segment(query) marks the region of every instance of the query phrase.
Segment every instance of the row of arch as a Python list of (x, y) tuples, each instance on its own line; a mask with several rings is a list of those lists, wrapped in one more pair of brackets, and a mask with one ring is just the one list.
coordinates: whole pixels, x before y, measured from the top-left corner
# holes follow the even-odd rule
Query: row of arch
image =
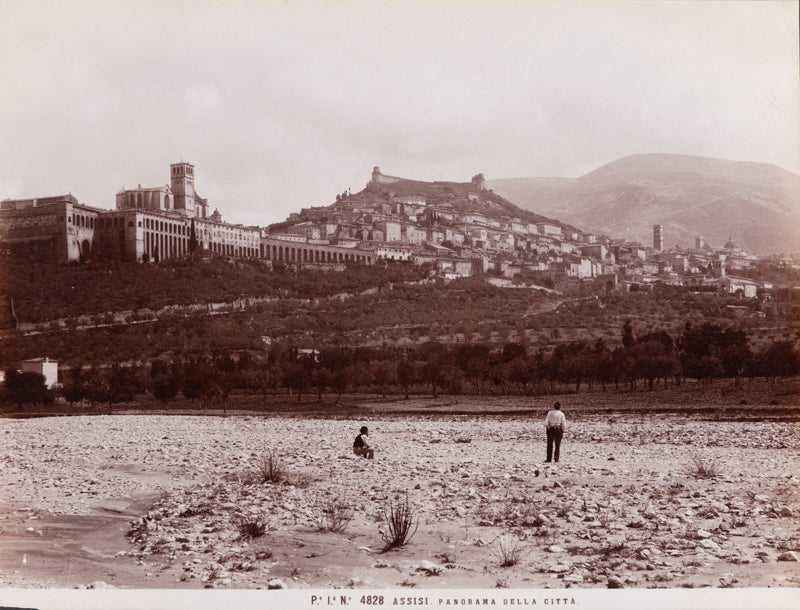
[(73, 226), (78, 227), (95, 228), (95, 217), (81, 214), (72, 213), (71, 219)]
[(181, 223), (177, 223), (149, 218), (144, 218), (145, 223), (144, 228), (180, 236), (188, 236), (190, 233), (190, 226)]
[(257, 258), (259, 253), (257, 248), (237, 245), (214, 242), (210, 242), (208, 248), (211, 251), (228, 256), (238, 258)]
[(146, 230), (144, 233), (144, 252), (150, 260), (160, 260), (182, 256), (189, 252), (189, 238), (185, 237), (167, 234), (160, 232)]
[[(144, 252), (149, 260), (161, 260), (183, 256), (189, 253), (190, 243), (190, 238), (183, 236), (172, 235), (146, 230), (144, 234)], [(238, 258), (257, 258), (260, 251), (256, 248), (212, 241), (208, 245), (209, 250), (223, 255)]]
[(319, 248), (271, 244), (261, 244), (261, 258), (273, 261), (301, 263), (338, 264), (353, 263), (372, 264), (375, 256), (359, 251), (349, 251), (345, 249)]

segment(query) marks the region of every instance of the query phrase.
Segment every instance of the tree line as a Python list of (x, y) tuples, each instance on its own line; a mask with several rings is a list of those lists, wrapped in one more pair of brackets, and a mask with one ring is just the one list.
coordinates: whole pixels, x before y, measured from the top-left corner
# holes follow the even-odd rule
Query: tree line
[(463, 343), (449, 346), (432, 340), (414, 348), (377, 347), (301, 349), (278, 343), (263, 351), (193, 353), (153, 361), (148, 367), (127, 367), (116, 364), (108, 368), (76, 366), (66, 375), (57, 391), (46, 390), (42, 375), (8, 369), (0, 397), (4, 402), (16, 405), (52, 403), (57, 394), (68, 404), (123, 404), (133, 402), (138, 395), (150, 394), (166, 407), (180, 396), (201, 408), (225, 408), (227, 399), (232, 392), (269, 396), (287, 393), (301, 402), (303, 396), (335, 393), (337, 402), (343, 393), (416, 394), (483, 395), (545, 394), (557, 391), (608, 388), (651, 391), (660, 386), (684, 383), (688, 378), (707, 385), (719, 378), (788, 377), (800, 373), (800, 352), (792, 339), (775, 341), (757, 350), (751, 348), (745, 332), (708, 322), (700, 325), (686, 324), (678, 337), (662, 331), (635, 336), (629, 320), (621, 328), (621, 345), (610, 349), (603, 339), (558, 344), (552, 351), (530, 350), (522, 343), (507, 343), (498, 349), (487, 343)]

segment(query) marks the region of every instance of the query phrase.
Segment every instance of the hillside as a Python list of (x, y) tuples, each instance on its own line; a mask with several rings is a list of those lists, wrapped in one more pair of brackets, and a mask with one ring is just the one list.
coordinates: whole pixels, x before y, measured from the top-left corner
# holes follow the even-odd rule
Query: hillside
[(159, 265), (9, 266), (0, 276), (5, 294), (14, 295), (23, 330), (0, 330), (0, 370), (23, 359), (47, 356), (65, 364), (145, 361), (181, 353), (220, 353), (246, 351), (263, 354), (267, 336), (273, 344), (313, 348), (362, 347), (415, 348), (434, 340), (456, 345), (475, 342), (501, 348), (507, 343), (520, 343), (532, 350), (550, 350), (563, 342), (584, 341), (593, 345), (601, 338), (608, 347), (619, 343), (624, 322), (630, 319), (637, 335), (662, 331), (676, 336), (689, 320), (699, 325), (710, 319), (746, 330), (754, 350), (773, 340), (794, 336), (800, 311), (785, 297), (765, 305), (752, 302), (747, 305), (764, 312), (766, 317), (732, 311), (727, 305), (743, 305), (737, 298), (703, 294), (689, 295), (669, 286), (654, 293), (611, 294), (602, 297), (561, 295), (509, 282), (496, 285), (483, 276), (447, 282), (428, 282), (424, 269), (398, 262), (382, 267), (355, 267), (342, 272), (271, 272), (260, 265), (238, 265), (215, 258)]
[[(571, 226), (556, 219), (545, 216), (529, 209), (522, 208), (500, 195), (489, 190), (481, 190), (472, 182), (463, 183), (447, 181), (426, 182), (408, 179), (403, 179), (389, 184), (368, 183), (365, 189), (348, 197), (347, 203), (374, 203), (387, 198), (409, 196), (420, 196), (425, 198), (428, 205), (440, 207), (463, 213), (479, 213), (491, 218), (517, 218), (530, 223), (547, 222), (568, 228)], [(330, 207), (336, 207), (336, 203)]]
[[(371, 267), (354, 266), (342, 272), (333, 273), (316, 270), (285, 272), (280, 269), (273, 271), (263, 264), (251, 261), (235, 262), (216, 255), (143, 265), (117, 262), (69, 266), (40, 263), (6, 263), (0, 270), (0, 303), (8, 307), (13, 298), (16, 321), (23, 325), (40, 324), (68, 318), (102, 318), (121, 314), (127, 316), (138, 310), (153, 312), (164, 308), (252, 299), (307, 299), (332, 297), (344, 293), (357, 293), (397, 282), (415, 282), (427, 277), (426, 268), (397, 264)], [(14, 324), (6, 324), (0, 328), (12, 328)]]
[(664, 225), (665, 246), (693, 247), (695, 235), (702, 235), (712, 247), (720, 247), (730, 239), (746, 250), (759, 255), (786, 253), (800, 249), (800, 176), (772, 165), (730, 161), (699, 157), (660, 154), (626, 156), (578, 178), (516, 178), (490, 181), (486, 184), (509, 200), (538, 213), (557, 217), (584, 230), (652, 244), (652, 224)]

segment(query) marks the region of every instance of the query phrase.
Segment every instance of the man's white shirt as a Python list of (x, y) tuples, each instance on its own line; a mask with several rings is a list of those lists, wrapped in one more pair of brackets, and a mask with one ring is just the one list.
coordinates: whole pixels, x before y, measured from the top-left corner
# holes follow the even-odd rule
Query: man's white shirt
[(545, 425), (547, 428), (552, 427), (561, 427), (565, 429), (566, 425), (566, 419), (564, 414), (562, 411), (553, 409), (548, 411), (545, 421)]

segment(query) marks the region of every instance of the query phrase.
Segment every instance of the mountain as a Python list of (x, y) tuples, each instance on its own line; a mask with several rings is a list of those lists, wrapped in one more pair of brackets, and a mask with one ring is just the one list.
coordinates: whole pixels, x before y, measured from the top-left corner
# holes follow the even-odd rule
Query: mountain
[(516, 178), (487, 181), (487, 186), (505, 198), (537, 213), (556, 217), (584, 230), (652, 244), (653, 224), (663, 224), (664, 246), (694, 247), (694, 237), (700, 234), (711, 247), (720, 247), (730, 239), (745, 250), (760, 255), (783, 253), (800, 250), (800, 176), (773, 165), (731, 161), (700, 157), (663, 154), (649, 154), (624, 157), (577, 178)]

